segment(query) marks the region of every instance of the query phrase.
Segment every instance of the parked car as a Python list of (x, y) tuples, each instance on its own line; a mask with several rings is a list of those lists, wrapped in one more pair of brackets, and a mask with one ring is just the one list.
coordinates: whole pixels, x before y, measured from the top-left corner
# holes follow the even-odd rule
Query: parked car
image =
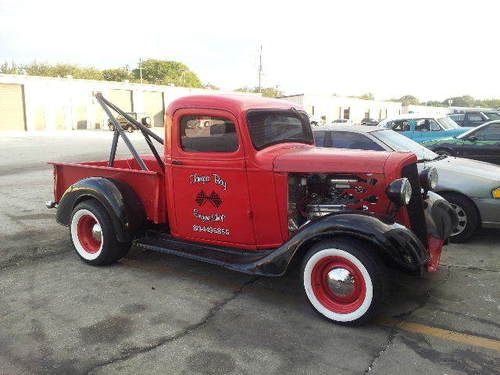
[(419, 143), (436, 139), (457, 136), (467, 131), (469, 128), (458, 126), (453, 120), (446, 116), (425, 115), (416, 113), (418, 114), (407, 114), (392, 118), (385, 119), (379, 123), (378, 127), (393, 130), (406, 136)]
[[(144, 113), (131, 112), (127, 112), (127, 114), (136, 120), (141, 122), (145, 127), (152, 128), (152, 122), (151, 118), (148, 114)], [(125, 131), (132, 132), (137, 128), (125, 119), (126, 118), (120, 115), (116, 119), (120, 124)], [(111, 131), (115, 131), (115, 126), (109, 118), (108, 120), (108, 126)]]
[(353, 125), (353, 124), (352, 120), (348, 119), (336, 119), (331, 122), (332, 125)]
[(337, 126), (317, 128), (313, 130), (315, 141), (318, 146), (382, 151), (410, 151), (416, 154), (418, 159), (418, 169), (422, 170), (431, 166), (437, 169), (439, 178), (435, 191), (450, 202), (458, 215), (459, 221), (450, 239), (455, 242), (465, 242), (480, 226), (490, 228), (500, 228), (500, 167), (492, 164), (462, 158), (439, 155), (406, 137), (391, 130), (356, 126), (348, 128)]
[(466, 127), (475, 127), (490, 121), (496, 120), (500, 120), (500, 111), (465, 111), (467, 112), (449, 114), (448, 117), (455, 121), (458, 125)]
[[(456, 224), (457, 217), (449, 203), (432, 191), (437, 177), (432, 168), (418, 174), (416, 156), (412, 153), (335, 150), (316, 147), (307, 115), (296, 103), (257, 97), (210, 95), (193, 95), (172, 101), (166, 111), (165, 141), (155, 133), (139, 124), (144, 134), (165, 145), (162, 157), (150, 141), (151, 155), (139, 155), (124, 133), (120, 134), (134, 158), (115, 160), (117, 137), (113, 141), (109, 160), (77, 163), (54, 163), (54, 201), (46, 203), (49, 208), (57, 207), (56, 220), (68, 228), (76, 254), (85, 262), (92, 265), (108, 265), (124, 257), (132, 243), (137, 247), (202, 261), (252, 275), (282, 276), (293, 260), (302, 262), (301, 270), (303, 291), (313, 308), (327, 319), (340, 324), (360, 324), (375, 315), (377, 305), (381, 302), (385, 273), (394, 268), (417, 275), (437, 270), (442, 249)], [(99, 93), (95, 97), (103, 107), (111, 105)], [(195, 125), (206, 119), (211, 125), (201, 130)]]
[(377, 126), (379, 123), (379, 121), (371, 118), (364, 118), (361, 122), (360, 124), (366, 126)]
[(423, 145), (439, 154), (451, 156), (456, 156), (483, 161), (500, 165), (500, 120), (498, 121), (491, 121), (470, 130), (456, 137), (451, 137), (422, 143)]

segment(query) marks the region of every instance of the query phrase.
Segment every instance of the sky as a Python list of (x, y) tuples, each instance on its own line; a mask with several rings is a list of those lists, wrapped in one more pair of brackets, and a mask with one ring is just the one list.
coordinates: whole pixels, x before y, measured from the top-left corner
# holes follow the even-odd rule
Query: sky
[(423, 100), (442, 100), (448, 97), (467, 94), (480, 98), (500, 97), (499, 43), (500, 39), (499, 1), (398, 0), (300, 1), (243, 1), (231, 0), (181, 1), (43, 0), (0, 0), (0, 62), (28, 63), (33, 61), (53, 63), (68, 63), (105, 68), (128, 66), (135, 69), (140, 58), (151, 58), (182, 61), (204, 81), (228, 90), (244, 86), (257, 86), (259, 46), (262, 45), (263, 86), (277, 86), (286, 94), (301, 93), (355, 95), (372, 92), (378, 100), (412, 94)]

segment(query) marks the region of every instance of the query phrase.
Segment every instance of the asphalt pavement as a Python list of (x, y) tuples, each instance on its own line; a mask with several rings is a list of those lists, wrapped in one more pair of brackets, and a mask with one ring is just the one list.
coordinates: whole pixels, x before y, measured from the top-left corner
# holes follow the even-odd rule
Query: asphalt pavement
[[(186, 259), (134, 249), (118, 264), (108, 267), (92, 267), (81, 262), (73, 252), (66, 228), (55, 224), (55, 211), (44, 208), (44, 202), (52, 198), (53, 176), (48, 160), (67, 161), (103, 160), (108, 156), (112, 133), (80, 131), (32, 135), (3, 135), (0, 143), (0, 374), (138, 374), (467, 374), (499, 374), (500, 367), (500, 231), (482, 230), (467, 244), (446, 246), (439, 272), (420, 278), (392, 275), (389, 295), (377, 321), (362, 327), (352, 328), (335, 325), (323, 319), (310, 308), (302, 293), (298, 269), (293, 269), (282, 278), (271, 279), (244, 275)], [(118, 155), (127, 156), (127, 151), (121, 144)], [(142, 143), (139, 150), (146, 151), (146, 145)]]

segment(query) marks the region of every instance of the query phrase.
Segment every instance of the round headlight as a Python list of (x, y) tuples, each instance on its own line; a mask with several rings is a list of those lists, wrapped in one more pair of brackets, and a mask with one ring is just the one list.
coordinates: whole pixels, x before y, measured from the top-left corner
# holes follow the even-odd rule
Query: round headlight
[(405, 205), (409, 204), (412, 194), (412, 188), (410, 183), (409, 180), (405, 178), (402, 185), (401, 189), (401, 193), (402, 199)]
[(142, 124), (146, 126), (150, 126), (152, 123), (151, 119), (148, 115), (147, 117), (143, 117), (142, 120)]
[(412, 194), (412, 188), (410, 183), (407, 178), (402, 178), (394, 180), (391, 184), (389, 184), (386, 190), (387, 195), (392, 202), (400, 206), (409, 204)]
[(420, 184), (422, 188), (426, 191), (430, 190), (434, 190), (437, 186), (438, 182), (438, 172), (436, 168), (435, 167), (431, 167), (424, 170), (420, 173)]

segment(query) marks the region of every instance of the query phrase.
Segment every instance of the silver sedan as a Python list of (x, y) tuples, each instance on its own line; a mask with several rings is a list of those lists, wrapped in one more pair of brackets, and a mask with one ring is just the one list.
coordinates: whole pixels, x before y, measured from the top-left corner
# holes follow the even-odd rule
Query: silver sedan
[(488, 228), (500, 228), (500, 166), (492, 164), (468, 159), (439, 155), (406, 137), (391, 130), (360, 126), (343, 127), (339, 126), (330, 126), (326, 127), (317, 127), (313, 129), (316, 145), (322, 147), (331, 147), (355, 149), (387, 151), (409, 151), (415, 153), (419, 160), (419, 171), (431, 166), (436, 167), (439, 177), (438, 185), (435, 191), (450, 202), (458, 214), (459, 222), (452, 235), (451, 240), (455, 242), (465, 242), (480, 226)]

